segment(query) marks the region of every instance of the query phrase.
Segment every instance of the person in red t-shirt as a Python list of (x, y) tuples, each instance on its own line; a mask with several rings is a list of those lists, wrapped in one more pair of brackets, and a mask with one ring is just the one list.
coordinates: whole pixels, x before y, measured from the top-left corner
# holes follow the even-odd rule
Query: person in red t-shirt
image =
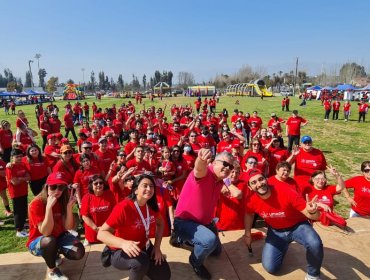
[(365, 122), (365, 118), (366, 114), (368, 111), (369, 106), (363, 99), (362, 99), (359, 104), (358, 102), (359, 110), (359, 115), (358, 122), (362, 122), (361, 121), (362, 118), (363, 122)]
[(75, 221), (73, 213), (73, 207), (77, 201), (74, 195), (69, 196), (67, 187), (68, 183), (63, 180), (63, 174), (59, 173), (51, 173), (48, 178), (42, 192), (32, 200), (29, 206), (29, 212), (30, 234), (26, 246), (33, 256), (42, 256), (44, 259), (48, 268), (48, 275), (49, 279), (67, 279), (56, 265), (58, 252), (62, 253), (68, 260), (78, 260), (82, 259), (85, 253), (84, 247), (78, 238), (69, 233), (68, 230), (72, 230), (75, 225)]
[(104, 178), (100, 175), (94, 175), (89, 178), (88, 191), (83, 197), (82, 200), (80, 213), (84, 222), (85, 234), (85, 240), (84, 244), (85, 246), (90, 244), (99, 242), (97, 238), (97, 233), (99, 229), (104, 223), (107, 219), (112, 211), (116, 203), (113, 193), (108, 189), (107, 190), (105, 185)]
[(307, 271), (306, 279), (319, 279), (321, 266), (323, 258), (323, 245), (321, 239), (307, 219), (318, 220), (320, 215), (316, 201), (317, 197), (311, 200), (306, 201), (296, 192), (292, 189), (281, 187), (278, 182), (274, 185), (270, 185), (258, 169), (253, 169), (248, 172), (248, 186), (252, 193), (249, 200), (246, 205), (245, 226), (245, 243), (251, 251), (252, 237), (251, 230), (255, 213), (259, 214), (265, 221), (268, 225), (268, 229), (265, 243), (262, 254), (262, 264), (264, 268), (268, 273), (275, 274), (279, 271), (290, 243), (294, 241), (306, 247)]
[(89, 106), (86, 101), (83, 106), (84, 116), (85, 114), (85, 120), (88, 121), (89, 121)]
[(27, 237), (28, 233), (24, 231), (24, 226), (27, 216), (27, 210), (28, 182), (30, 179), (30, 175), (25, 165), (22, 161), (23, 151), (19, 149), (13, 149), (11, 153), (11, 163), (7, 166), (6, 171), (6, 179), (8, 183), (8, 189), (9, 195), (12, 200), (13, 204), (14, 222), (15, 222), (16, 234), (17, 237)]
[(289, 118), (286, 123), (286, 135), (288, 138), (288, 151), (291, 152), (293, 147), (293, 142), (296, 146), (299, 145), (300, 135), (300, 130), (301, 126), (305, 126), (309, 123), (308, 122), (307, 120), (299, 116), (297, 110), (293, 110), (293, 112), (292, 117)]
[(309, 136), (303, 136), (301, 140), (301, 147), (295, 147), (291, 155), (287, 160), (289, 163), (295, 164), (294, 173), (294, 178), (299, 185), (307, 185), (310, 178), (314, 171), (320, 170), (324, 171), (327, 167), (326, 159), (323, 153), (319, 149), (313, 148), (312, 143), (312, 138)]
[(221, 194), (216, 213), (217, 217), (219, 217), (219, 220), (217, 224), (217, 228), (224, 231), (231, 230), (239, 230), (244, 228), (244, 208), (243, 192), (246, 185), (243, 181), (239, 180), (241, 170), (239, 164), (234, 164), (234, 168), (228, 177), (224, 179), (224, 185), (221, 190)]
[(338, 117), (341, 103), (340, 105), (340, 102), (338, 100), (334, 100), (333, 104), (332, 102), (333, 114), (333, 120), (338, 120)]
[(41, 192), (42, 188), (46, 181), (47, 177), (51, 172), (51, 169), (46, 158), (42, 154), (40, 147), (35, 144), (31, 144), (28, 148), (26, 152), (26, 156), (23, 158), (23, 162), (26, 166), (30, 175), (30, 187), (32, 192), (34, 196), (38, 195)]
[(116, 160), (116, 150), (110, 149), (108, 147), (108, 141), (106, 137), (101, 137), (99, 140), (99, 149), (95, 151), (95, 154), (99, 157), (100, 161), (100, 165), (99, 167), (104, 173), (104, 175), (107, 175), (110, 167), (112, 163)]
[(128, 161), (126, 165), (129, 170), (131, 167), (135, 167), (135, 169), (133, 173), (131, 174), (135, 176), (145, 174), (149, 172), (151, 172), (151, 167), (148, 162), (147, 163), (144, 159), (144, 147), (140, 146), (136, 146), (134, 154), (135, 158)]
[[(370, 216), (370, 161), (364, 161), (361, 165), (361, 169), (362, 175), (353, 177), (345, 181), (346, 189), (342, 190), (345, 196), (351, 206), (350, 217)], [(355, 189), (354, 190), (354, 194), (353, 199), (349, 194), (347, 189), (351, 188)]]
[(345, 121), (347, 122), (349, 118), (350, 113), (350, 109), (351, 105), (350, 101), (345, 101), (343, 108), (344, 116)]
[(10, 162), (10, 156), (12, 149), (13, 134), (10, 128), (11, 126), (9, 122), (5, 120), (1, 120), (0, 139), (0, 153), (2, 158), (6, 163)]
[(183, 155), (181, 147), (176, 145), (172, 148), (171, 152), (171, 156), (175, 166), (175, 170), (176, 170), (174, 178), (168, 181), (167, 183), (173, 187), (172, 196), (175, 200), (176, 202), (178, 199), (180, 194), (187, 177), (191, 170), (188, 165), (186, 160), (183, 157)]
[(0, 196), (2, 200), (5, 210), (4, 209), (4, 213), (8, 218), (11, 214), (12, 216), (12, 212), (9, 205), (9, 200), (7, 196), (6, 189), (7, 189), (6, 172), (6, 165), (7, 163), (0, 159)]
[[(146, 175), (141, 175), (135, 180), (130, 197), (116, 205), (106, 222), (101, 226), (98, 232), (98, 239), (114, 250), (111, 254), (111, 262), (112, 266), (120, 270), (129, 270), (129, 279), (143, 279), (146, 274), (151, 279), (169, 280), (171, 276), (171, 272), (169, 266), (160, 249), (160, 245), (164, 226), (164, 222), (159, 210), (155, 193), (155, 183), (153, 177)], [(153, 246), (149, 238), (152, 227), (156, 227), (155, 240)]]
[(65, 138), (68, 138), (69, 132), (71, 132), (75, 142), (77, 142), (77, 137), (74, 128), (74, 124), (73, 120), (72, 111), (67, 111), (63, 119), (64, 119), (65, 131)]
[(289, 157), (290, 155), (287, 149), (281, 147), (281, 143), (278, 138), (272, 138), (270, 143), (265, 147), (265, 153), (268, 155), (267, 158), (269, 166), (269, 176), (271, 176), (275, 175), (276, 167), (279, 162), (286, 161)]
[(56, 163), (51, 171), (56, 172), (63, 173), (64, 175), (63, 179), (69, 184), (73, 184), (74, 175), (78, 168), (78, 164), (76, 162), (73, 157), (73, 151), (70, 145), (63, 145), (60, 149), (60, 158)]
[(330, 100), (326, 99), (323, 104), (323, 105), (325, 112), (324, 121), (328, 121), (329, 120), (331, 111), (332, 105)]
[(268, 184), (271, 185), (279, 185), (279, 187), (287, 188), (291, 189), (295, 191), (299, 194), (301, 194), (301, 191), (297, 183), (293, 178), (289, 177), (290, 176), (291, 168), (291, 164), (285, 161), (280, 161), (276, 166), (275, 172), (273, 173), (277, 173), (273, 176), (268, 177)]

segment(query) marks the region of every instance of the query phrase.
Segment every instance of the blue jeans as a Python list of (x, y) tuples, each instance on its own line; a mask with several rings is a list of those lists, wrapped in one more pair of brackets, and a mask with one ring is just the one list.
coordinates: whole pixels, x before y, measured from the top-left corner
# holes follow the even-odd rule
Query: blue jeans
[(266, 242), (262, 254), (262, 264), (266, 271), (272, 274), (276, 273), (280, 268), (285, 255), (288, 249), (289, 244), (294, 241), (304, 246), (306, 250), (307, 268), (307, 273), (311, 276), (320, 276), (320, 270), (323, 258), (323, 245), (320, 237), (308, 222), (303, 222), (290, 229), (283, 231), (269, 228), (267, 233)]
[(206, 226), (202, 225), (191, 220), (186, 220), (175, 218), (174, 223), (174, 228), (175, 234), (184, 242), (188, 242), (195, 246), (191, 255), (192, 260), (196, 267), (200, 267), (204, 262), (206, 258), (210, 255), (219, 255), (222, 249), (220, 240), (217, 234), (217, 230), (216, 226), (212, 223)]

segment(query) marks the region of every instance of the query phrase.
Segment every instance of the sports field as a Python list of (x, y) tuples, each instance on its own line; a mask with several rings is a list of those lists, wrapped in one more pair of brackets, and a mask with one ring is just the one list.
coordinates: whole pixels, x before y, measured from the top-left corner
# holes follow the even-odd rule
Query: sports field
[[(222, 96), (217, 106), (217, 112), (221, 112), (224, 107), (228, 110), (230, 116), (235, 108), (250, 113), (257, 110), (265, 125), (270, 118), (271, 113), (274, 112), (280, 117), (286, 120), (291, 114), (292, 110), (297, 109), (300, 115), (308, 120), (309, 124), (302, 129), (302, 135), (310, 135), (313, 139), (313, 146), (322, 150), (326, 157), (328, 163), (336, 167), (345, 179), (360, 173), (360, 164), (365, 160), (369, 160), (370, 142), (370, 122), (362, 123), (357, 122), (358, 114), (358, 110), (357, 102), (352, 102), (352, 114), (349, 122), (344, 122), (342, 110), (340, 113), (339, 120), (324, 122), (324, 110), (319, 100), (308, 101), (306, 107), (299, 107), (300, 99), (293, 97), (291, 99), (290, 112), (285, 112), (281, 111), (281, 101), (282, 97), (261, 98), (239, 97), (226, 97)], [(3, 213), (4, 208), (0, 202), (0, 220), (5, 221), (5, 225), (0, 227), (0, 253), (25, 251), (25, 239), (16, 238), (13, 223), (13, 218), (6, 218)], [(180, 105), (193, 104), (196, 98), (184, 97), (173, 97), (171, 98), (165, 98), (161, 101), (157, 99), (152, 102), (146, 98), (143, 99), (143, 103), (146, 107), (150, 106), (161, 107), (167, 106), (166, 115), (169, 116), (169, 109), (172, 104)], [(129, 99), (117, 99), (108, 97), (104, 97), (99, 103), (95, 98), (90, 98), (86, 100), (90, 106), (95, 101), (99, 107), (103, 108), (108, 107), (114, 103), (119, 107), (121, 103), (127, 103)], [(34, 111), (35, 105), (18, 106), (17, 108), (25, 112), (31, 127), (37, 130), (37, 124)], [(348, 217), (349, 208), (347, 202), (340, 195), (336, 197), (337, 203), (335, 210), (345, 217)], [(5, 119), (11, 122), (13, 132), (14, 134), (16, 115), (5, 115), (4, 111), (0, 111), (0, 120)], [(61, 109), (59, 114), (61, 121), (64, 111), (65, 101), (56, 101), (55, 103)], [(137, 105), (137, 110), (142, 109), (144, 105)], [(36, 137), (38, 143), (41, 144), (41, 137)], [(237, 99), (240, 105), (235, 105)], [(28, 200), (32, 199), (31, 192)], [(331, 181), (330, 173), (328, 176)], [(135, 103), (134, 99), (130, 100)]]

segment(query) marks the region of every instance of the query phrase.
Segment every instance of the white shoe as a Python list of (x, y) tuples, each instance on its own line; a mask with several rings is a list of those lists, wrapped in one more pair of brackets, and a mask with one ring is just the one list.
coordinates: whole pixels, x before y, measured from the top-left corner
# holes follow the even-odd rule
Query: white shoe
[(69, 278), (62, 273), (59, 268), (55, 268), (54, 270), (48, 273), (48, 278), (51, 280), (69, 280)]
[(76, 237), (78, 236), (78, 232), (74, 230), (68, 230), (69, 233)]
[(307, 273), (305, 277), (305, 280), (320, 280), (322, 279), (318, 276), (312, 276)]
[(23, 238), (25, 238), (29, 236), (29, 234), (25, 231), (17, 231), (16, 233), (16, 237)]
[(86, 238), (83, 243), (84, 246), (89, 246), (90, 244), (88, 240)]

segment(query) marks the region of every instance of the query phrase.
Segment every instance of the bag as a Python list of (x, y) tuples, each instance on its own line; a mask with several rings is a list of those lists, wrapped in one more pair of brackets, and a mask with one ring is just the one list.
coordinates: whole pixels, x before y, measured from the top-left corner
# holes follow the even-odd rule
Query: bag
[(346, 221), (344, 218), (337, 214), (333, 212), (329, 212), (321, 211), (320, 220), (321, 224), (328, 226), (332, 225), (336, 226), (340, 228), (345, 228), (347, 225)]
[(111, 266), (111, 260), (112, 250), (107, 246), (105, 246), (101, 254), (101, 260), (102, 264), (104, 267), (108, 267)]

